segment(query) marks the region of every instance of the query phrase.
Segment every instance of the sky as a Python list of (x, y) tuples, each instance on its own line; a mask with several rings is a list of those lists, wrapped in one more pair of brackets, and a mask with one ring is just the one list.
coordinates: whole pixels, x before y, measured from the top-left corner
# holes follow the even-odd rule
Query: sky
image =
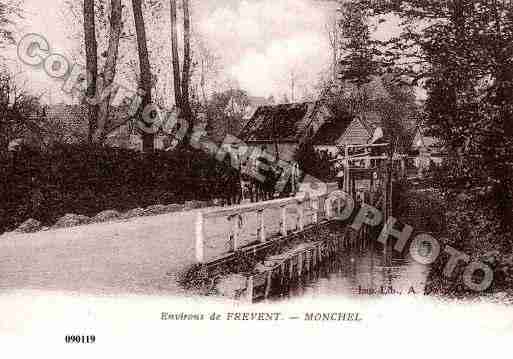
[[(318, 76), (320, 72), (328, 66), (330, 58), (328, 38), (325, 26), (331, 14), (325, 3), (306, 0), (244, 0), (240, 1), (219, 2), (213, 12), (204, 14), (198, 26), (199, 32), (206, 35), (214, 48), (221, 49), (228, 64), (227, 71), (236, 78), (243, 89), (251, 90), (255, 95), (273, 95), (278, 96), (290, 92), (290, 79), (293, 73), (297, 80), (298, 90), (305, 83), (312, 83)], [(226, 50), (226, 44), (230, 44), (230, 48)]]
[[(291, 96), (291, 77), (295, 77), (295, 96), (299, 97), (311, 91), (314, 84), (318, 81), (320, 73), (327, 70), (331, 58), (326, 25), (332, 21), (334, 6), (333, 1), (307, 0), (192, 0), (192, 9), (193, 31), (205, 39), (208, 46), (220, 59), (223, 73), (251, 95), (256, 96), (274, 96), (281, 99), (284, 95)], [(49, 41), (53, 50), (65, 54), (69, 54), (74, 45), (69, 36), (70, 32), (69, 23), (63, 18), (64, 0), (25, 0), (26, 16), (20, 27), (20, 33), (36, 32), (45, 36)], [(24, 67), (23, 72), (32, 91), (46, 92), (45, 99), (54, 102), (64, 100), (59, 89), (60, 83), (48, 79), (43, 71)], [(391, 31), (385, 27), (384, 33)]]

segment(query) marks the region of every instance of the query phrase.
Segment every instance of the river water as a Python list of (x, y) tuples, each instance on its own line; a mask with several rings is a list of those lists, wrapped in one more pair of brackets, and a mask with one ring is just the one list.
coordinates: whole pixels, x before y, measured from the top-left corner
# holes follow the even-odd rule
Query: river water
[(353, 249), (337, 255), (323, 264), (317, 269), (305, 275), (296, 281), (277, 290), (270, 300), (275, 301), (287, 300), (296, 297), (304, 297), (314, 299), (320, 299), (332, 297), (359, 297), (363, 296), (372, 297), (395, 295), (409, 295), (422, 294), (425, 288), (429, 267), (418, 263), (412, 259), (402, 257), (399, 253), (395, 253), (391, 265), (384, 265), (381, 246), (376, 245), (373, 249), (371, 244), (367, 249)]

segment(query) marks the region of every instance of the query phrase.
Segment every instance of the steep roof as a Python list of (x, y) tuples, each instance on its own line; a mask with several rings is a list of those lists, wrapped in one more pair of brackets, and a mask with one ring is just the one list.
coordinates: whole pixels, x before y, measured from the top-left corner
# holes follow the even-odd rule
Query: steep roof
[(258, 108), (253, 116), (245, 125), (240, 134), (240, 138), (246, 141), (299, 141), (310, 123), (314, 114), (320, 108), (320, 102), (305, 102), (301, 103), (282, 104), (269, 106), (262, 106)]
[(344, 117), (332, 120), (325, 122), (319, 129), (315, 135), (312, 140), (312, 145), (330, 145), (335, 146), (339, 144), (340, 139), (354, 118), (348, 115)]

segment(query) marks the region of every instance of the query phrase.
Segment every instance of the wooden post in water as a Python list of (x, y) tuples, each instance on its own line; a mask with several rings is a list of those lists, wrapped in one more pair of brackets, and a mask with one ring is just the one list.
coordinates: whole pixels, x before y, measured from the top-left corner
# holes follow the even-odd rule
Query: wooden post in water
[(362, 250), (365, 250), (366, 246), (367, 238), (366, 232), (366, 228), (365, 223), (362, 227)]
[(325, 205), (324, 207), (325, 200), (325, 196), (323, 195), (318, 197), (318, 214), (319, 212), (318, 218), (318, 222), (323, 220), (325, 217), (326, 216), (325, 211)]
[[(390, 159), (386, 166), (386, 171), (384, 185), (384, 224), (386, 230), (387, 228), (389, 219), (392, 215), (392, 168), (392, 162)], [(390, 266), (392, 261), (392, 241), (388, 238), (384, 245), (384, 260), (385, 266)]]
[(354, 177), (352, 178), (351, 179), (351, 196), (356, 202), (356, 178)]
[(350, 169), (349, 152), (349, 148), (346, 144), (345, 149), (345, 154), (343, 162), (344, 170), (344, 182), (343, 189), (345, 193), (350, 193), (349, 190), (350, 181), (349, 183)]
[(371, 176), (370, 181), (369, 198), (370, 204), (374, 206), (375, 205), (374, 200), (375, 189), (374, 178), (374, 173), (372, 173)]
[(282, 262), (280, 265), (279, 269), (280, 283), (280, 290), (281, 292), (284, 283), (285, 271), (285, 262)]
[(365, 241), (365, 225), (363, 225), (360, 232), (360, 248), (362, 252), (365, 250), (365, 245), (364, 247)]
[(301, 275), (303, 270), (303, 253), (299, 253), (298, 256), (298, 260), (297, 258), (298, 264), (298, 269), (297, 267), (298, 277), (302, 276)]
[(293, 258), (289, 259), (289, 283), (293, 281), (293, 259), (291, 259)]
[[(366, 232), (366, 226), (364, 223), (361, 230), (362, 235), (361, 238), (361, 246), (363, 252), (365, 250), (367, 237)], [(364, 189), (362, 201), (362, 206), (366, 205), (367, 194), (365, 190)]]

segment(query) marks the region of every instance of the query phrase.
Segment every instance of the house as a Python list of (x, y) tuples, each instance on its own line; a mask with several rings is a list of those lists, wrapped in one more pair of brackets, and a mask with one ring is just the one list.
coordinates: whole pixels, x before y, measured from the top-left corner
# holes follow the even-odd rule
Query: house
[(240, 138), (247, 144), (254, 147), (258, 146), (265, 147), (269, 152), (274, 153), (278, 152), (279, 158), (288, 160), (292, 158), (300, 145), (307, 142), (313, 145), (316, 150), (336, 155), (342, 145), (374, 143), (385, 139), (386, 135), (381, 118), (377, 113), (369, 111), (355, 115), (343, 110), (336, 109), (325, 101), (310, 102), (264, 106), (258, 108), (254, 115), (246, 124), (240, 134)]
[(414, 166), (421, 171), (429, 168), (432, 163), (439, 165), (443, 162), (443, 152), (441, 144), (439, 140), (433, 137), (426, 135), (426, 129), (419, 125), (417, 125), (414, 130), (413, 139), (410, 150), (410, 156), (414, 156)]
[(273, 154), (277, 159), (288, 161), (292, 161), (300, 145), (312, 139), (323, 125), (328, 121), (335, 122), (336, 118), (333, 112), (325, 102), (320, 101), (312, 102), (296, 103), (262, 106), (257, 109), (252, 117), (247, 122), (240, 133), (239, 138), (243, 141), (251, 148), (265, 149), (267, 153)]
[(328, 152), (332, 155), (336, 155), (340, 147), (348, 144), (355, 145), (373, 143), (385, 137), (380, 117), (375, 113), (369, 112), (355, 116), (348, 113), (344, 113), (333, 119), (326, 121), (319, 129), (312, 140), (315, 149)]
[[(377, 113), (371, 112), (361, 113), (357, 115), (353, 115), (347, 112), (343, 112), (333, 121), (326, 121), (313, 138), (312, 142), (315, 149), (320, 152), (322, 158), (326, 158), (330, 160), (337, 158), (341, 159), (342, 154), (340, 149), (348, 145), (358, 145), (371, 144), (385, 141), (386, 139), (381, 118)], [(351, 167), (368, 167), (377, 162), (374, 160), (351, 161)], [(342, 162), (332, 162), (331, 166), (330, 173), (335, 173), (338, 177), (342, 176)], [(379, 149), (375, 149), (371, 151), (368, 149), (360, 149), (356, 152), (361, 155), (378, 155)], [(366, 179), (362, 185), (369, 185)], [(350, 155), (357, 154), (351, 150)], [(363, 183), (357, 182), (357, 187)]]

